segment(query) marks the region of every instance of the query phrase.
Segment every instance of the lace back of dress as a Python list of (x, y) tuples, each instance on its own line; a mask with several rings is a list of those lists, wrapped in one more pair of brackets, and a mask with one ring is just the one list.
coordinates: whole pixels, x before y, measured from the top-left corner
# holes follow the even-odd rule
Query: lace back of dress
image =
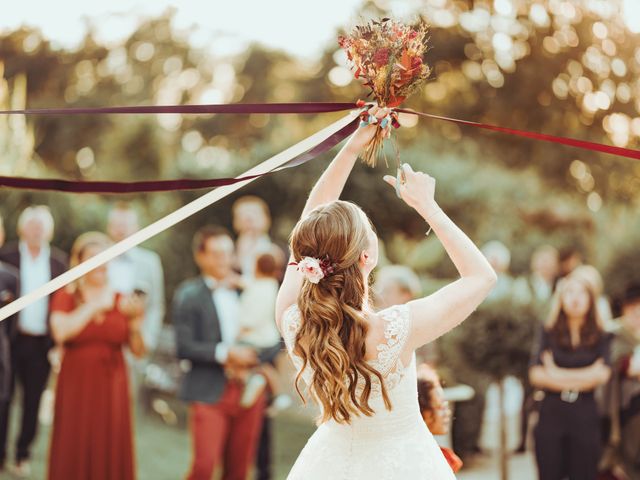
[[(409, 310), (407, 305), (397, 305), (379, 312), (380, 316), (385, 320), (384, 341), (377, 346), (377, 358), (369, 362), (371, 366), (380, 372), (384, 380), (387, 391), (394, 389), (402, 378), (406, 368), (402, 361), (402, 357), (409, 332), (410, 326)], [(302, 360), (293, 353), (297, 333), (301, 320), (299, 308), (294, 304), (285, 311), (283, 318), (283, 335), (288, 352), (298, 372), (302, 367)], [(372, 391), (371, 398), (381, 397), (381, 386), (377, 377), (372, 377)], [(313, 373), (308, 366), (302, 373), (302, 377), (308, 386), (311, 382)], [(359, 379), (359, 387), (364, 384), (364, 379)]]

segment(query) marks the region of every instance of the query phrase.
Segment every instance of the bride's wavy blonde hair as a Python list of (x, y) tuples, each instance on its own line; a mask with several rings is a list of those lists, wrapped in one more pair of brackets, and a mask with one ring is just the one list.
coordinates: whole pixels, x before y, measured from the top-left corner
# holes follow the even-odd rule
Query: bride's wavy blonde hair
[[(352, 203), (341, 201), (335, 201), (315, 209), (295, 226), (291, 236), (291, 248), (295, 260), (299, 261), (304, 257), (322, 258), (326, 256), (335, 264), (335, 271), (315, 284), (305, 280), (298, 299), (298, 306), (301, 313), (301, 324), (297, 333), (294, 351), (303, 361), (303, 367), (297, 375), (295, 385), (299, 395), (304, 399), (299, 387), (302, 372), (308, 366), (312, 368), (313, 378), (308, 390), (322, 406), (321, 423), (332, 418), (339, 423), (350, 423), (352, 415), (373, 416), (374, 412), (368, 403), (372, 388), (372, 377), (377, 377), (382, 389), (382, 395), (386, 408), (391, 409), (391, 404), (381, 374), (365, 360), (365, 342), (368, 326), (363, 314), (366, 298), (366, 281), (359, 265), (361, 255), (370, 245), (369, 220), (361, 209)], [(358, 388), (359, 378), (362, 389)]]

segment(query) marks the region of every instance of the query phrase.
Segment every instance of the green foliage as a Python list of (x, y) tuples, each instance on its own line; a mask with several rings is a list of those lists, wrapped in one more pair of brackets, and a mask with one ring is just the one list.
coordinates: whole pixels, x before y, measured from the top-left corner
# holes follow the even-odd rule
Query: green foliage
[(517, 302), (510, 299), (505, 299), (484, 304), (460, 327), (453, 332), (451, 341), (455, 344), (458, 354), (469, 367), (497, 381), (511, 375), (521, 378), (525, 378), (535, 335), (540, 322), (538, 313), (534, 306)]

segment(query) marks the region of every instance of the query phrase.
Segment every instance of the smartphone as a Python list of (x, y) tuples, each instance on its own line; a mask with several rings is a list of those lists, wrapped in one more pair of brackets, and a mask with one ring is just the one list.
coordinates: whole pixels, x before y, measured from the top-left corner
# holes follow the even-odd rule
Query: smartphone
[(147, 292), (139, 288), (135, 288), (133, 291), (133, 295), (140, 298), (144, 298), (147, 296)]
[(12, 302), (15, 298), (15, 297), (11, 291), (7, 289), (8, 290), (4, 290), (0, 291), (0, 306), (4, 306)]

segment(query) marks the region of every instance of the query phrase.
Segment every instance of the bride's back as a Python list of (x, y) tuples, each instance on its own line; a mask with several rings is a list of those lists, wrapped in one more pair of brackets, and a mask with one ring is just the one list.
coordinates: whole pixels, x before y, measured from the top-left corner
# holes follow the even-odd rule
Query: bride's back
[[(350, 419), (350, 425), (380, 425), (382, 420), (392, 416), (406, 416), (408, 421), (414, 421), (418, 413), (416, 387), (414, 356), (412, 351), (405, 347), (410, 328), (409, 309), (407, 305), (398, 305), (368, 316), (369, 323), (365, 343), (366, 352), (364, 358), (368, 365), (380, 374), (382, 381), (376, 376), (371, 376), (371, 390), (368, 400), (372, 415), (357, 415)], [(298, 306), (294, 304), (284, 314), (282, 324), (285, 344), (295, 366), (307, 387), (312, 386), (315, 370), (310, 364), (303, 368), (304, 361), (295, 353), (298, 333), (303, 320)], [(357, 377), (356, 395), (360, 395), (365, 387), (365, 378)], [(383, 386), (389, 400), (389, 405), (384, 401)], [(342, 383), (351, 383), (351, 378), (343, 378)], [(322, 409), (324, 403), (319, 402)]]

